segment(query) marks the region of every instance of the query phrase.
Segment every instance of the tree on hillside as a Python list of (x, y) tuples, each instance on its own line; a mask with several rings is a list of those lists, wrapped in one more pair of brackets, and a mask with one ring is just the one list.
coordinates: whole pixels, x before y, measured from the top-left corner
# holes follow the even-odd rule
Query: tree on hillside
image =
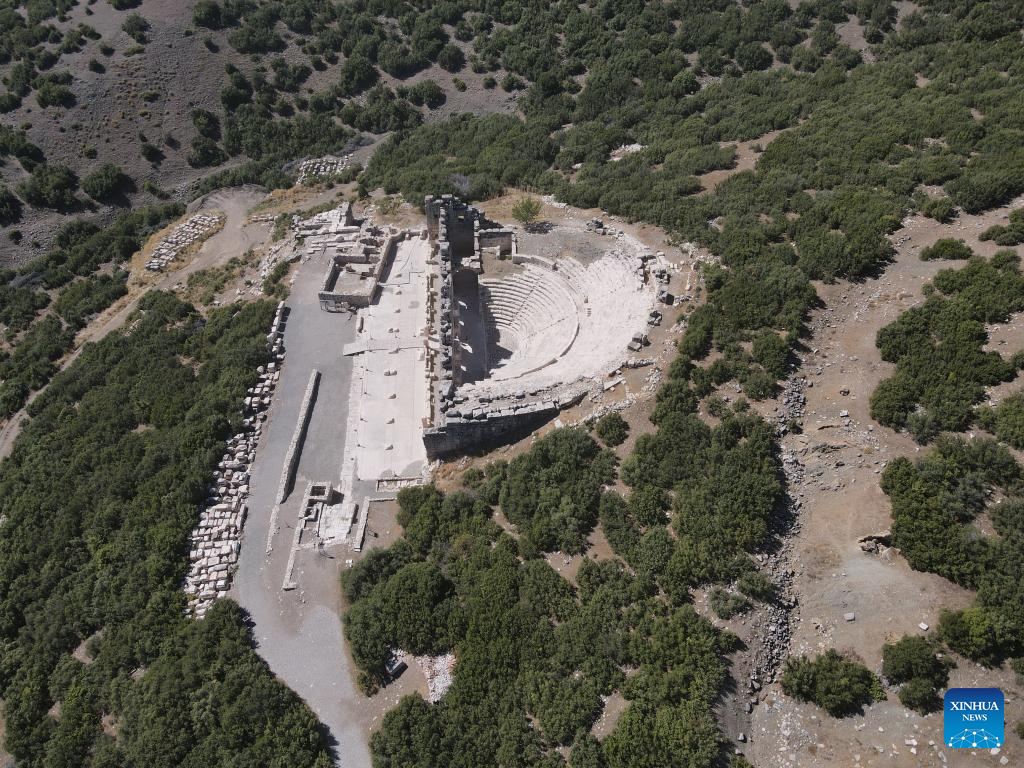
[(535, 223), (541, 211), (541, 203), (538, 199), (528, 196), (520, 199), (515, 205), (512, 210), (513, 217), (528, 229)]
[(81, 184), (82, 190), (92, 198), (99, 201), (105, 201), (116, 195), (130, 180), (119, 167), (111, 163), (106, 163), (83, 179)]

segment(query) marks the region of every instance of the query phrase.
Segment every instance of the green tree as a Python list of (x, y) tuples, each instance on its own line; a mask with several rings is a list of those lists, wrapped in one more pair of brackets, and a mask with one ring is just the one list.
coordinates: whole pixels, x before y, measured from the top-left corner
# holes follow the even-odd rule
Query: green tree
[(924, 260), (944, 259), (942, 260), (969, 259), (974, 254), (968, 245), (962, 240), (948, 238), (944, 238), (936, 241), (933, 245), (927, 246), (920, 251), (920, 258)]
[(842, 717), (855, 713), (872, 700), (872, 692), (878, 685), (873, 674), (861, 664), (844, 658), (833, 648), (813, 660), (803, 656), (788, 658), (785, 664), (781, 682), (783, 690), (787, 695), (802, 701), (815, 703), (834, 717)]
[(542, 207), (541, 203), (537, 198), (530, 196), (524, 196), (518, 200), (512, 209), (512, 216), (526, 228), (532, 227), (540, 214)]
[(40, 164), (33, 169), (29, 177), (18, 185), (18, 194), (33, 206), (60, 209), (72, 208), (76, 201), (75, 192), (78, 186), (78, 178), (70, 168), (60, 165)]
[(618, 411), (611, 411), (599, 419), (595, 426), (595, 431), (600, 438), (607, 446), (612, 447), (618, 446), (626, 440), (629, 432), (629, 425)]
[(118, 166), (111, 163), (106, 163), (85, 177), (82, 181), (82, 190), (92, 198), (98, 201), (106, 201), (113, 197), (129, 183), (129, 179)]
[(947, 686), (949, 670), (953, 665), (952, 661), (940, 656), (940, 649), (934, 641), (921, 636), (906, 636), (895, 643), (883, 645), (883, 663), (882, 674), (893, 683), (902, 684), (899, 694), (901, 702), (906, 706), (924, 714), (942, 708), (938, 692)]

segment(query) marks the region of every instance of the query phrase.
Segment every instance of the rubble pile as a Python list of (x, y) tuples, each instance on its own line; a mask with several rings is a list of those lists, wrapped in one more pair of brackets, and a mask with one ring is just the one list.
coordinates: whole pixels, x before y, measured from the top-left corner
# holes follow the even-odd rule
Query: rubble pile
[(753, 694), (763, 685), (775, 682), (779, 669), (789, 652), (791, 637), (791, 612), (796, 606), (796, 600), (792, 596), (793, 578), (795, 574), (789, 563), (789, 546), (788, 541), (779, 551), (770, 555), (758, 555), (759, 564), (775, 583), (777, 598), (775, 602), (766, 604), (765, 609), (756, 620), (760, 625), (757, 629), (758, 644), (755, 648), (751, 673), (750, 690)]
[(273, 392), (280, 375), (279, 368), (284, 356), (283, 339), (285, 308), (282, 301), (277, 308), (271, 331), (267, 338), (272, 361), (258, 368), (259, 382), (248, 390), (244, 403), (242, 430), (230, 438), (207, 493), (206, 503), (200, 513), (200, 522), (192, 534), (192, 546), (189, 554), (191, 565), (184, 586), (189, 602), (189, 613), (202, 619), (214, 600), (227, 594), (239, 556), (241, 535), (247, 512), (246, 504), (251, 466)]
[(453, 682), (453, 674), (455, 663), (455, 657), (453, 652), (437, 656), (426, 656), (414, 657), (423, 672), (426, 679), (428, 692), (427, 699), (430, 703), (437, 703), (451, 686)]
[(201, 213), (193, 216), (176, 227), (158, 243), (151, 257), (146, 264), (146, 269), (157, 272), (162, 271), (186, 248), (202, 239), (223, 223), (224, 217), (220, 214)]
[(779, 404), (776, 408), (777, 431), (780, 437), (788, 432), (790, 423), (800, 423), (803, 419), (806, 406), (806, 396), (803, 391), (809, 384), (805, 378), (795, 376), (791, 376), (786, 382), (782, 393), (779, 398)]

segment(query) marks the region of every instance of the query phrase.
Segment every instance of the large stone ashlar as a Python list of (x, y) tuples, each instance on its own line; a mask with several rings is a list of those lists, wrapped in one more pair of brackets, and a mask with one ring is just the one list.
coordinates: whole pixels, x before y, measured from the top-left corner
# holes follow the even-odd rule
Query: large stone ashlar
[(227, 594), (239, 558), (242, 532), (248, 510), (246, 502), (248, 496), (250, 471), (272, 396), (278, 382), (285, 352), (283, 338), (288, 311), (282, 301), (277, 308), (267, 341), (271, 359), (268, 364), (257, 369), (258, 383), (247, 391), (243, 404), (243, 429), (227, 441), (226, 449), (207, 489), (207, 498), (191, 538), (190, 569), (183, 585), (188, 599), (188, 613), (202, 619), (214, 600)]
[(207, 235), (224, 221), (223, 215), (219, 213), (198, 213), (177, 226), (157, 244), (150, 258), (146, 264), (146, 268), (151, 271), (163, 271), (181, 252)]

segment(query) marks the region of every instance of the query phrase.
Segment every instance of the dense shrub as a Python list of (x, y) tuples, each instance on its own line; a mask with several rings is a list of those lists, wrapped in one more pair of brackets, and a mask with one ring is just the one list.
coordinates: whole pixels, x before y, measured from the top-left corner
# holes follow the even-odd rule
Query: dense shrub
[[(30, 419), (0, 471), (0, 511), (5, 522), (0, 583), (5, 609), (0, 634), (10, 653), (0, 680), (4, 703), (5, 747), (22, 764), (50, 764), (57, 754), (64, 765), (94, 765), (98, 753), (110, 764), (184, 765), (224, 753), (254, 765), (281, 764), (326, 767), (330, 763), (314, 717), (297, 696), (279, 682), (255, 652), (244, 614), (233, 602), (219, 601), (201, 622), (185, 618), (181, 583), (188, 566), (189, 539), (210, 477), (238, 418), (224, 414), (223, 402), (240, 402), (266, 355), (265, 332), (274, 310), (270, 302), (214, 311), (204, 326), (188, 306), (165, 294), (152, 293), (143, 298), (128, 335), (115, 332), (91, 346), (34, 401)], [(53, 345), (62, 335), (56, 316), (37, 324), (40, 341)], [(121, 726), (116, 742), (103, 733), (101, 713), (116, 717)], [(71, 655), (90, 637), (88, 665)], [(56, 706), (62, 712), (59, 725), (47, 712)]]
[(461, 49), (456, 45), (449, 43), (442, 48), (437, 58), (438, 64), (448, 71), (453, 73), (461, 70), (465, 64), (465, 57)]
[(1024, 243), (1024, 209), (1016, 209), (1009, 214), (1009, 225), (995, 225), (985, 230), (979, 235), (979, 239), (983, 241), (990, 240), (1001, 246), (1014, 246)]
[(43, 109), (53, 106), (68, 107), (74, 106), (75, 98), (68, 85), (71, 81), (70, 73), (62, 73), (58, 75), (46, 75), (36, 80), (36, 100)]
[(225, 22), (223, 11), (221, 5), (215, 0), (199, 0), (193, 8), (193, 23), (197, 26), (204, 27), (215, 30), (220, 29), (224, 26)]
[(993, 408), (979, 408), (978, 413), (978, 421), (980, 425), (994, 433), (1001, 440), (1020, 450), (1024, 448), (1024, 393), (1018, 392), (1006, 398)]
[(27, 202), (34, 206), (64, 209), (73, 207), (76, 201), (75, 192), (78, 186), (78, 178), (70, 168), (60, 165), (42, 164), (35, 166), (28, 178), (21, 182), (18, 187), (18, 194)]
[(528, 452), (510, 461), (505, 485), (500, 496), (501, 509), (509, 520), (519, 528), (523, 541), (540, 551), (559, 550), (574, 553), (584, 551), (587, 536), (597, 521), (601, 487), (614, 479), (616, 462), (613, 454), (600, 448), (583, 429), (569, 428), (555, 431), (535, 443)]
[(203, 137), (216, 141), (221, 138), (221, 127), (219, 118), (213, 113), (207, 110), (200, 108), (192, 109), (191, 118), (194, 126), (198, 134)]
[(595, 431), (599, 438), (608, 446), (612, 447), (617, 446), (624, 442), (628, 435), (629, 429), (628, 424), (617, 411), (612, 411), (599, 419), (595, 425)]
[(919, 442), (929, 442), (942, 430), (960, 431), (968, 427), (974, 418), (973, 406), (984, 396), (986, 387), (1012, 378), (1016, 372), (1015, 365), (983, 347), (987, 341), (986, 324), (1007, 321), (1011, 313), (1024, 309), (1024, 279), (1019, 272), (1019, 259), (1011, 252), (1002, 252), (989, 261), (974, 257), (960, 270), (944, 270), (937, 275), (926, 303), (905, 311), (895, 322), (878, 331), (876, 341), (883, 360), (897, 364), (895, 375), (882, 381), (871, 396), (871, 414), (878, 422), (894, 428), (907, 427)]
[(708, 596), (708, 605), (720, 619), (727, 620), (748, 610), (751, 606), (750, 602), (743, 596), (716, 586), (710, 592)]
[(815, 703), (834, 717), (842, 717), (856, 713), (873, 699), (878, 689), (878, 682), (874, 675), (860, 663), (846, 659), (832, 648), (813, 660), (805, 656), (787, 658), (781, 680), (783, 690), (787, 695), (802, 701)]
[(81, 186), (83, 191), (92, 198), (98, 201), (106, 201), (112, 198), (126, 186), (130, 180), (119, 167), (111, 163), (107, 163), (83, 178)]
[[(726, 679), (721, 655), (734, 647), (732, 637), (718, 633), (688, 605), (667, 612), (655, 595), (618, 563), (583, 559), (574, 587), (541, 559), (520, 559), (515, 541), (490, 520), (490, 507), (460, 493), (445, 496), (430, 487), (403, 490), (398, 496), (406, 537), (387, 550), (372, 553), (343, 577), (344, 592), (353, 605), (346, 615), (345, 630), (367, 691), (387, 681), (380, 667), (395, 647), (459, 648), (453, 684), (444, 697), (445, 717), (416, 695), (403, 698), (370, 740), (374, 759), (384, 764), (409, 760), (456, 764), (467, 754), (474, 766), (502, 765), (498, 734), (514, 730), (517, 753), (535, 754), (572, 744), (574, 765), (586, 755), (604, 765), (628, 765), (629, 755), (663, 755), (669, 764), (709, 765), (718, 752), (718, 738), (710, 706)], [(604, 741), (585, 736), (601, 712), (601, 697), (621, 688), (632, 703)], [(466, 473), (472, 484), (483, 483), (483, 472)], [(627, 681), (621, 670), (626, 665), (636, 670)], [(666, 727), (668, 723), (686, 723), (686, 730)]]
[(934, 641), (920, 636), (905, 636), (894, 644), (884, 644), (882, 674), (890, 681), (902, 686), (899, 692), (901, 702), (906, 706), (923, 714), (940, 709), (942, 704), (938, 694), (948, 683), (949, 669), (954, 665), (948, 658), (940, 658), (940, 649)]
[(920, 251), (920, 258), (923, 260), (944, 259), (942, 260), (969, 259), (973, 254), (972, 249), (962, 240), (944, 238), (936, 241), (933, 245), (927, 246)]
[(216, 141), (201, 135), (195, 137), (191, 143), (191, 149), (187, 157), (187, 162), (194, 167), (210, 167), (220, 165), (228, 158)]
[(21, 205), (20, 200), (5, 186), (0, 187), (0, 226), (5, 226), (16, 222), (20, 219)]
[(148, 42), (147, 33), (151, 28), (150, 24), (144, 17), (137, 13), (132, 13), (127, 16), (121, 27), (123, 31), (135, 40), (138, 44), (142, 45)]
[[(991, 439), (979, 438), (970, 441), (946, 436), (936, 442), (935, 448), (914, 464), (902, 457), (890, 463), (882, 474), (882, 489), (892, 500), (893, 543), (900, 548), (913, 568), (939, 574), (964, 587), (978, 590), (976, 605), (964, 611), (944, 612), (940, 617), (938, 637), (952, 649), (980, 663), (993, 666), (1006, 657), (1021, 654), (1024, 634), (1024, 617), (1018, 608), (1024, 603), (1020, 573), (1022, 552), (1019, 542), (1024, 534), (1024, 504), (1019, 497), (1022, 487), (1022, 470), (1008, 450)], [(971, 525), (978, 515), (988, 510), (998, 537), (984, 537)], [(989, 495), (997, 489), (1008, 497), (999, 504), (988, 506)]]

